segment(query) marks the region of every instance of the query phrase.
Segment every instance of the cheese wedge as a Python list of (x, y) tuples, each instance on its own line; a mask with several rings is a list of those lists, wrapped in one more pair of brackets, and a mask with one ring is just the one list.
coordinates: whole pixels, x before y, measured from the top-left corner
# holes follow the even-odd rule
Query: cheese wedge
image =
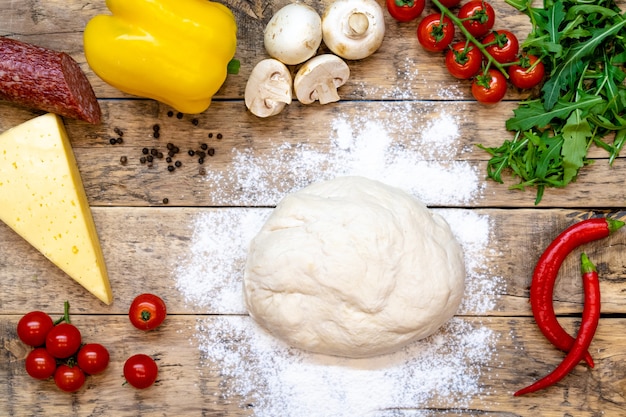
[(95, 226), (72, 148), (62, 121), (57, 115), (49, 113), (30, 120), (0, 134), (0, 219), (38, 250), (57, 266), (107, 305), (112, 302), (112, 293), (100, 244)]

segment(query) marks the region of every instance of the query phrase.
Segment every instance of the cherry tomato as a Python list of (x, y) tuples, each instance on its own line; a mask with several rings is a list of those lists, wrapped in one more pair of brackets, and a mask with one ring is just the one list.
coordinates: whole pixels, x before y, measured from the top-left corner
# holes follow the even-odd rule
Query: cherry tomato
[(493, 7), (488, 3), (482, 0), (473, 0), (461, 6), (458, 13), (458, 18), (462, 20), (463, 25), (474, 37), (479, 38), (483, 37), (493, 28), (495, 21), (495, 13)]
[(79, 367), (86, 373), (92, 375), (98, 374), (104, 371), (108, 367), (110, 356), (108, 350), (103, 345), (96, 343), (88, 343), (81, 347), (77, 355), (77, 362)]
[(33, 311), (24, 315), (19, 321), (17, 325), (17, 334), (21, 341), (30, 346), (36, 347), (41, 346), (45, 343), (47, 333), (54, 327), (53, 321), (49, 315), (41, 311)]
[(46, 339), (46, 348), (51, 355), (59, 359), (67, 358), (75, 354), (81, 346), (81, 334), (77, 327), (69, 323), (65, 322), (53, 327), (48, 333)]
[(456, 6), (460, 4), (461, 0), (439, 0), (440, 3), (447, 8), (451, 8)]
[(133, 301), (129, 309), (129, 318), (132, 324), (137, 328), (143, 330), (151, 330), (156, 328), (163, 322), (166, 317), (166, 306), (163, 300), (154, 294), (145, 293), (137, 296)]
[(539, 84), (543, 79), (545, 72), (545, 68), (543, 62), (537, 62), (538, 58), (532, 54), (524, 57), (520, 60), (520, 64), (514, 64), (509, 67), (508, 71), (511, 83), (516, 87), (523, 89), (527, 89), (532, 88)]
[(386, 0), (386, 6), (389, 13), (395, 20), (402, 22), (408, 22), (417, 18), (423, 11), (425, 7), (425, 0)]
[(439, 52), (445, 50), (450, 44), (454, 37), (454, 24), (451, 19), (446, 16), (441, 21), (442, 15), (439, 13), (434, 13), (423, 18), (420, 22), (417, 29), (417, 37), (422, 47), (428, 51), (435, 52)]
[(499, 30), (490, 33), (485, 36), (482, 41), (487, 51), (498, 63), (508, 63), (516, 61), (519, 51), (519, 42), (516, 36), (508, 30)]
[(86, 378), (84, 373), (79, 366), (71, 366), (64, 364), (59, 366), (54, 374), (54, 381), (57, 387), (62, 390), (68, 392), (74, 392), (79, 390), (85, 382)]
[(38, 379), (46, 379), (50, 377), (55, 373), (56, 367), (56, 359), (44, 348), (39, 347), (31, 351), (26, 358), (25, 365), (26, 372), (32, 377)]
[(143, 354), (136, 354), (127, 359), (124, 365), (123, 371), (126, 381), (135, 388), (142, 389), (150, 387), (156, 380), (158, 373), (158, 368), (155, 361), (150, 356)]
[(477, 74), (480, 70), (482, 65), (483, 55), (477, 47), (464, 41), (459, 41), (451, 46), (451, 47), (446, 54), (445, 60), (446, 66), (450, 74), (459, 79), (468, 79)]
[(482, 73), (476, 77), (471, 86), (472, 94), (477, 101), (486, 104), (494, 104), (503, 99), (507, 89), (507, 82), (505, 77), (498, 69), (489, 69), (486, 73)]

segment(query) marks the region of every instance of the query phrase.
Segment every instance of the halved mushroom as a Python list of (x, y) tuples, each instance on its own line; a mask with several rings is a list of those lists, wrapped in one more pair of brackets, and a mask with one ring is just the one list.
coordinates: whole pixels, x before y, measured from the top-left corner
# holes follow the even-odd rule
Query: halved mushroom
[(257, 64), (253, 69), (247, 82), (244, 94), (245, 103), (248, 109), (254, 114), (259, 117), (267, 117), (275, 115), (281, 112), (286, 104), (290, 104), (292, 100), (292, 79), (291, 74), (286, 65), (275, 59), (264, 59)]
[(332, 54), (323, 54), (315, 57), (306, 62), (298, 71), (294, 79), (294, 88), (297, 99), (304, 104), (310, 104), (317, 100), (322, 104), (334, 102), (341, 100), (336, 90), (347, 81), (350, 75), (350, 70), (347, 64), (340, 58)]
[(362, 59), (374, 53), (382, 45), (385, 29), (383, 10), (376, 0), (336, 0), (327, 7), (322, 18), (322, 25), (323, 41), (330, 50), (344, 59), (353, 60)]

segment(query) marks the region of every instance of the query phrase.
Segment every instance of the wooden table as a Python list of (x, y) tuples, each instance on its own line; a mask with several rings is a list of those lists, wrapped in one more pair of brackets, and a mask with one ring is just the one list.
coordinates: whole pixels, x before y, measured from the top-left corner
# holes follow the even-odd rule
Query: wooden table
[[(105, 119), (99, 127), (65, 119), (103, 246), (115, 299), (113, 305), (105, 306), (72, 281), (5, 226), (0, 224), (0, 349), (0, 414), (15, 416), (51, 415), (174, 416), (274, 415), (278, 416), (349, 415), (351, 409), (377, 416), (474, 415), (616, 416), (626, 408), (626, 309), (623, 247), (626, 243), (624, 231), (583, 247), (599, 268), (603, 296), (602, 317), (591, 351), (596, 363), (594, 370), (580, 364), (565, 380), (548, 390), (517, 399), (511, 393), (551, 371), (564, 357), (541, 336), (529, 309), (528, 292), (532, 269), (541, 252), (561, 230), (580, 219), (603, 214), (624, 220), (626, 165), (621, 157), (609, 168), (604, 151), (592, 150), (596, 163), (583, 169), (578, 180), (565, 189), (547, 191), (540, 205), (534, 206), (534, 191), (519, 192), (484, 179), (488, 155), (474, 145), (496, 146), (510, 136), (503, 126), (522, 95), (510, 88), (504, 102), (489, 108), (472, 101), (468, 82), (454, 80), (445, 72), (441, 55), (423, 52), (414, 36), (417, 23), (398, 24), (386, 15), (387, 32), (383, 46), (372, 58), (350, 63), (351, 79), (339, 90), (343, 100), (335, 104), (306, 106), (294, 101), (278, 116), (262, 120), (248, 113), (243, 102), (244, 86), (254, 64), (265, 57), (261, 32), (273, 13), (289, 1), (227, 1), (238, 21), (240, 73), (229, 77), (206, 113), (177, 117), (163, 104), (122, 94), (102, 81), (87, 67), (82, 48), (82, 29), (92, 16), (107, 12), (104, 2), (71, 0), (22, 3), (0, 0), (0, 34), (72, 54), (87, 74), (101, 103)], [(337, 150), (347, 125), (353, 146), (372, 126), (382, 128), (390, 143), (377, 151), (396, 156), (391, 165), (402, 163), (400, 150), (419, 155), (443, 174), (470, 173), (478, 179), (468, 199), (449, 195), (448, 184), (420, 182), (420, 178), (404, 179), (426, 203), (460, 227), (465, 250), (472, 255), (466, 300), (453, 322), (434, 336), (386, 359), (343, 362), (291, 350), (266, 338), (247, 315), (240, 298), (241, 265), (250, 228), (244, 230), (243, 221), (253, 219), (258, 223), (286, 193), (339, 172)], [(70, 301), (72, 317), (87, 341), (100, 342), (109, 348), (113, 360), (105, 374), (89, 377), (86, 386), (73, 395), (60, 392), (51, 381), (35, 381), (23, 370), (28, 348), (17, 339), (15, 326), (22, 314), (37, 308), (59, 317), (65, 300)], [(554, 297), (557, 314), (570, 332), (575, 333), (583, 306), (577, 256), (571, 255), (562, 268)], [(134, 296), (145, 291), (161, 295), (167, 302), (169, 317), (158, 330), (145, 333), (132, 328), (125, 313)], [(133, 353), (147, 353), (159, 360), (159, 379), (154, 386), (141, 392), (123, 384), (122, 363)], [(170, 173), (162, 160), (150, 167), (139, 162), (143, 147), (163, 149), (169, 141), (185, 152), (206, 143), (216, 151), (202, 166), (192, 156), (181, 154), (182, 167)], [(526, 18), (497, 0), (497, 27), (510, 29), (523, 38), (530, 28)], [(0, 101), (0, 127), (2, 131), (41, 113)], [(453, 140), (442, 144), (420, 134), (435, 124), (441, 128), (446, 116), (458, 130)], [(357, 392), (358, 371), (378, 371), (370, 390)], [(324, 155), (332, 155), (334, 166), (298, 167)], [(119, 128), (123, 131), (123, 144), (109, 144)], [(310, 364), (315, 370), (294, 379), (294, 373)], [(402, 370), (394, 377), (380, 377), (388, 367)], [(329, 0), (310, 2), (321, 12)], [(160, 125), (161, 138), (152, 137), (154, 124)], [(450, 376), (467, 377), (463, 382), (444, 380)], [(262, 343), (275, 346), (262, 356)], [(443, 380), (439, 386), (432, 381), (433, 373)], [(378, 409), (357, 408), (359, 401)], [(330, 375), (323, 384), (313, 379)], [(469, 223), (483, 226), (472, 232)], [(303, 404), (309, 394), (314, 404)]]

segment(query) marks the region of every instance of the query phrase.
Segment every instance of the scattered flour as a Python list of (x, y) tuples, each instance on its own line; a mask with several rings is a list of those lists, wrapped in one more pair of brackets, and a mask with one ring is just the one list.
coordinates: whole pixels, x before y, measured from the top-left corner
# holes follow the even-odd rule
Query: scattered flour
[[(498, 335), (475, 318), (464, 317), (487, 312), (495, 307), (504, 286), (502, 278), (492, 276), (486, 262), (492, 225), (488, 216), (463, 208), (435, 208), (449, 222), (464, 251), (467, 272), (466, 293), (458, 315), (433, 335), (392, 354), (366, 359), (345, 359), (313, 354), (291, 348), (268, 334), (246, 315), (243, 297), (242, 279), (248, 244), (270, 213), (270, 208), (237, 208), (204, 209), (191, 224), (193, 232), (189, 254), (174, 270), (177, 287), (187, 302), (213, 315), (198, 318), (193, 343), (198, 345), (207, 367), (217, 367), (222, 379), (217, 397), (236, 398), (242, 408), (249, 408), (252, 415), (266, 417), (345, 417), (360, 416), (393, 417), (434, 415), (429, 409), (443, 408), (458, 409), (468, 408), (472, 400), (484, 394), (480, 378), (489, 378), (480, 372), (498, 359), (495, 350)], [(452, 206), (468, 204), (480, 197), (482, 189), (478, 173), (469, 165), (458, 161), (459, 120), (442, 112), (427, 122), (416, 123), (410, 104), (397, 116), (405, 120), (397, 124), (365, 115), (359, 120), (336, 117), (331, 126), (330, 148), (326, 154), (304, 145), (277, 144), (275, 159), (258, 159), (246, 151), (234, 151), (232, 164), (226, 178), (214, 174), (210, 181), (234, 183), (245, 191), (238, 204), (258, 205), (259, 200), (275, 203), (287, 193), (317, 181), (340, 175), (364, 175), (404, 189), (426, 202)], [(392, 138), (400, 134), (411, 136), (399, 147)], [(275, 184), (274, 178), (289, 178), (289, 184)]]
[[(274, 153), (271, 157), (266, 154), (259, 158), (252, 149), (232, 149), (232, 163), (225, 172), (207, 171), (207, 181), (215, 186), (211, 197), (217, 204), (254, 206), (275, 204), (285, 195), (302, 188), (313, 182), (332, 178), (342, 175), (361, 175), (405, 189), (430, 206), (466, 205), (479, 200), (482, 195), (484, 174), (468, 161), (460, 160), (454, 156), (463, 153), (458, 144), (460, 135), (459, 120), (445, 113), (439, 113), (436, 118), (431, 118), (435, 110), (424, 103), (398, 102), (382, 103), (382, 111), (377, 119), (364, 109), (361, 114), (337, 117), (331, 121), (329, 126), (319, 126), (320, 130), (329, 132), (329, 149), (320, 152), (319, 146), (312, 146), (306, 143), (273, 143)], [(241, 190), (240, 196), (233, 196), (229, 190)]]

